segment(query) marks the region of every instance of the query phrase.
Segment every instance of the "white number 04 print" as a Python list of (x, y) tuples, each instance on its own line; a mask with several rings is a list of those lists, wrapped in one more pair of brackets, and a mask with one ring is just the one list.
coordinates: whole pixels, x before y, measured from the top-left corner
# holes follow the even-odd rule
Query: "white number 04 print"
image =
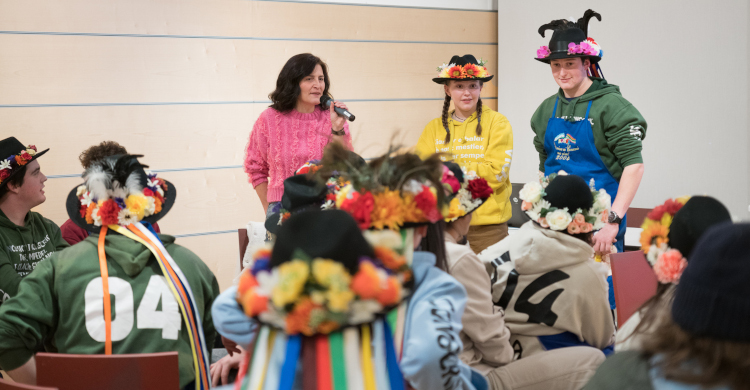
[[(162, 338), (176, 340), (181, 328), (181, 318), (178, 305), (163, 276), (152, 275), (144, 293), (136, 313), (137, 329), (162, 329)], [(109, 290), (114, 299), (111, 328), (111, 337), (113, 342), (122, 340), (131, 332), (134, 322), (134, 301), (132, 288), (128, 282), (116, 277), (109, 277)], [(105, 342), (105, 325), (103, 311), (103, 300), (102, 279), (99, 277), (92, 280), (85, 289), (85, 324), (90, 337), (99, 342)], [(161, 300), (161, 311), (156, 310)]]

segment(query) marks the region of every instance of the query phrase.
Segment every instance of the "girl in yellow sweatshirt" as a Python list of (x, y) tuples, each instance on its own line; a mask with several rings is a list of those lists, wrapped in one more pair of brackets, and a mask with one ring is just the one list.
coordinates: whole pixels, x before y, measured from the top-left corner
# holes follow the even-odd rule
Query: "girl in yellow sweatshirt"
[[(416, 152), (423, 159), (435, 153), (444, 153), (443, 160), (456, 162), (463, 169), (468, 172), (473, 171), (480, 177), (486, 179), (493, 191), (493, 195), (475, 212), (467, 238), (474, 252), (478, 253), (507, 236), (508, 232), (507, 222), (511, 216), (511, 205), (509, 199), (512, 187), (509, 178), (513, 145), (512, 129), (506, 117), (482, 105), (480, 94), (484, 82), (491, 80), (493, 76), (488, 74), (483, 61), (477, 61), (473, 55), (452, 56), (450, 63), (439, 66), (440, 75), (432, 81), (444, 85), (445, 95), (442, 116), (433, 120), (427, 124), (416, 146)], [(454, 111), (448, 111), (452, 100), (454, 104)]]

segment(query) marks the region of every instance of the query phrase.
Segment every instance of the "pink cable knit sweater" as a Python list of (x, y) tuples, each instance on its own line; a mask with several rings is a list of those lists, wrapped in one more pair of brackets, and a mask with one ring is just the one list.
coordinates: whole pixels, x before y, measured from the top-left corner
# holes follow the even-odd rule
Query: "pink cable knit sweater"
[[(283, 181), (290, 176), (307, 161), (321, 158), (324, 148), (331, 140), (331, 123), (329, 111), (320, 109), (317, 105), (314, 113), (301, 113), (295, 110), (286, 113), (282, 113), (270, 107), (263, 111), (255, 123), (247, 146), (244, 167), (251, 184), (255, 187), (264, 182), (268, 182), (267, 202), (280, 202), (283, 192)], [(346, 133), (344, 139), (346, 147), (352, 149), (351, 138), (347, 122), (343, 127)]]

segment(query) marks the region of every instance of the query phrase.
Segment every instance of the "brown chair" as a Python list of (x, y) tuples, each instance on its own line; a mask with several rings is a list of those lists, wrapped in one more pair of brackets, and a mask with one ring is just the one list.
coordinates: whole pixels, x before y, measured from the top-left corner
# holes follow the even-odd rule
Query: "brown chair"
[(640, 228), (644, 221), (648, 213), (652, 211), (652, 209), (640, 208), (634, 208), (632, 207), (628, 209), (626, 223), (627, 227)]
[(0, 390), (59, 390), (55, 387), (44, 387), (29, 385), (22, 384), (1, 379), (0, 380)]
[(247, 229), (242, 228), (238, 229), (239, 247), (239, 254), (240, 270), (244, 269), (243, 268), (243, 258), (245, 254), (247, 247), (249, 244), (249, 238), (247, 233)]
[(88, 355), (41, 353), (36, 354), (37, 378), (37, 384), (41, 386), (54, 386), (62, 390), (96, 390), (105, 389), (114, 390), (137, 389), (144, 390), (179, 389), (179, 377), (178, 356), (177, 352), (164, 352), (162, 353), (107, 355)]
[(613, 287), (616, 305), (618, 327), (620, 327), (649, 299), (656, 294), (658, 282), (656, 277), (644, 255), (641, 251), (619, 253), (611, 254), (610, 259), (612, 269)]

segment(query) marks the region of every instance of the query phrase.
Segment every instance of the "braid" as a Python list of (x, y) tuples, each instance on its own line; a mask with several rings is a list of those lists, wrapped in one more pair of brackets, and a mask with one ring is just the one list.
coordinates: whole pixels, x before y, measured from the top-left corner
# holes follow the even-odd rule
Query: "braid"
[(480, 99), (479, 97), (477, 104), (477, 123), (476, 132), (477, 136), (480, 136), (482, 131), (481, 123), (482, 103), (481, 97)]
[(450, 132), (448, 124), (448, 111), (450, 106), (451, 98), (448, 94), (445, 97), (443, 109), (442, 114), (442, 123), (447, 134), (446, 135), (445, 142), (446, 144), (451, 141), (450, 140)]

